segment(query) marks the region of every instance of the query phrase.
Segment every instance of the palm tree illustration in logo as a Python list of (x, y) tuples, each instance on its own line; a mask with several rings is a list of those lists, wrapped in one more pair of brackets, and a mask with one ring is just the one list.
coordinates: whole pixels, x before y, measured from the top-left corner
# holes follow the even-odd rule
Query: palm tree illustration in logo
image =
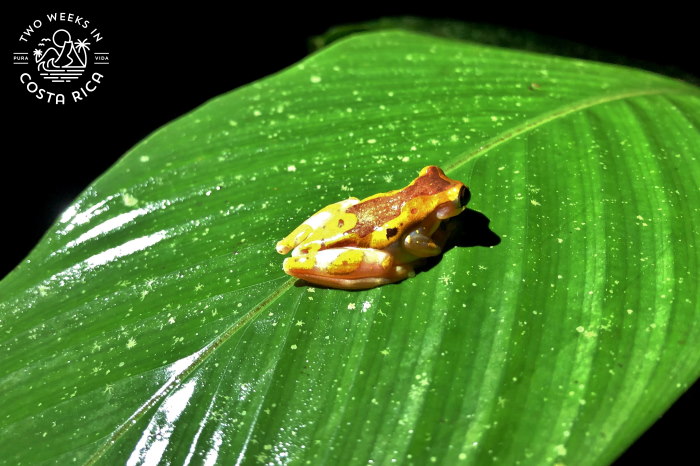
[(77, 40), (74, 46), (75, 52), (83, 67), (85, 67), (87, 63), (87, 50), (89, 50), (90, 43), (86, 39), (81, 40)]
[(76, 79), (84, 72), (87, 64), (87, 52), (90, 44), (86, 39), (73, 41), (70, 33), (64, 29), (60, 29), (55, 31), (51, 39), (45, 38), (41, 42), (42, 47), (46, 41), (50, 43), (48, 48), (42, 52), (38, 49), (34, 51), (34, 57), (37, 64), (37, 68), (43, 77), (54, 82), (67, 82), (71, 80)]

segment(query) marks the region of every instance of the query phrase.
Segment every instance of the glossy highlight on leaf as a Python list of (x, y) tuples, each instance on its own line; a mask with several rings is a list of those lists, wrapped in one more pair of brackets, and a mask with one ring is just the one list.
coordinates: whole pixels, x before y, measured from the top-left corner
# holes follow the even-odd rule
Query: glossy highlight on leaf
[[(277, 74), (221, 96), (151, 134), (83, 192), (18, 268), (0, 282), (0, 450), (6, 463), (155, 464), (297, 464), (431, 464), (599, 464), (612, 461), (695, 380), (700, 372), (698, 297), (700, 205), (700, 91), (684, 82), (628, 68), (497, 48), (398, 31), (384, 31), (347, 37)], [(410, 180), (425, 165), (438, 165), (471, 188), (471, 199), (450, 250), (411, 280), (360, 292), (308, 287), (284, 274), (274, 244), (318, 208), (350, 196), (362, 198)]]

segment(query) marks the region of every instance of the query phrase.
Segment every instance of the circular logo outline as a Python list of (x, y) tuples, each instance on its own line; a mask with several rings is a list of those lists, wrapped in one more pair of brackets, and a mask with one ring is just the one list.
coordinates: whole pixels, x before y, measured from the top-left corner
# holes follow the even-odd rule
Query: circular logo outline
[(30, 22), (20, 34), (17, 48), (13, 55), (13, 63), (19, 71), (19, 80), (22, 87), (30, 94), (39, 100), (58, 105), (82, 101), (98, 88), (104, 79), (104, 71), (109, 63), (109, 52), (104, 49), (104, 38), (98, 28), (91, 25), (89, 20), (73, 13), (51, 12)]

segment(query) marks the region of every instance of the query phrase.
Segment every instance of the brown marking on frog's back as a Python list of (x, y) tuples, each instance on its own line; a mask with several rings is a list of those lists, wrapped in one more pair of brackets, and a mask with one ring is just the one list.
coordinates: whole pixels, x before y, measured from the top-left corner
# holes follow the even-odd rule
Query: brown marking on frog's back
[(364, 237), (370, 234), (377, 225), (382, 225), (399, 216), (403, 207), (408, 201), (421, 196), (431, 196), (447, 190), (456, 183), (447, 179), (440, 168), (431, 165), (424, 175), (418, 177), (407, 187), (387, 196), (381, 196), (363, 201), (348, 208), (347, 212), (353, 214), (357, 217), (357, 224), (346, 233), (355, 234), (359, 237)]

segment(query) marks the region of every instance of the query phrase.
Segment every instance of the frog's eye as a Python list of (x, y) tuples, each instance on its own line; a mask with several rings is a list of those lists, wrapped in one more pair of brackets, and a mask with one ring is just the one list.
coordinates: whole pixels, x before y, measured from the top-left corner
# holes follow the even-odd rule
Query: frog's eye
[(469, 190), (466, 186), (462, 186), (459, 193), (459, 198), (458, 196), (460, 207), (464, 207), (469, 202), (471, 195)]

